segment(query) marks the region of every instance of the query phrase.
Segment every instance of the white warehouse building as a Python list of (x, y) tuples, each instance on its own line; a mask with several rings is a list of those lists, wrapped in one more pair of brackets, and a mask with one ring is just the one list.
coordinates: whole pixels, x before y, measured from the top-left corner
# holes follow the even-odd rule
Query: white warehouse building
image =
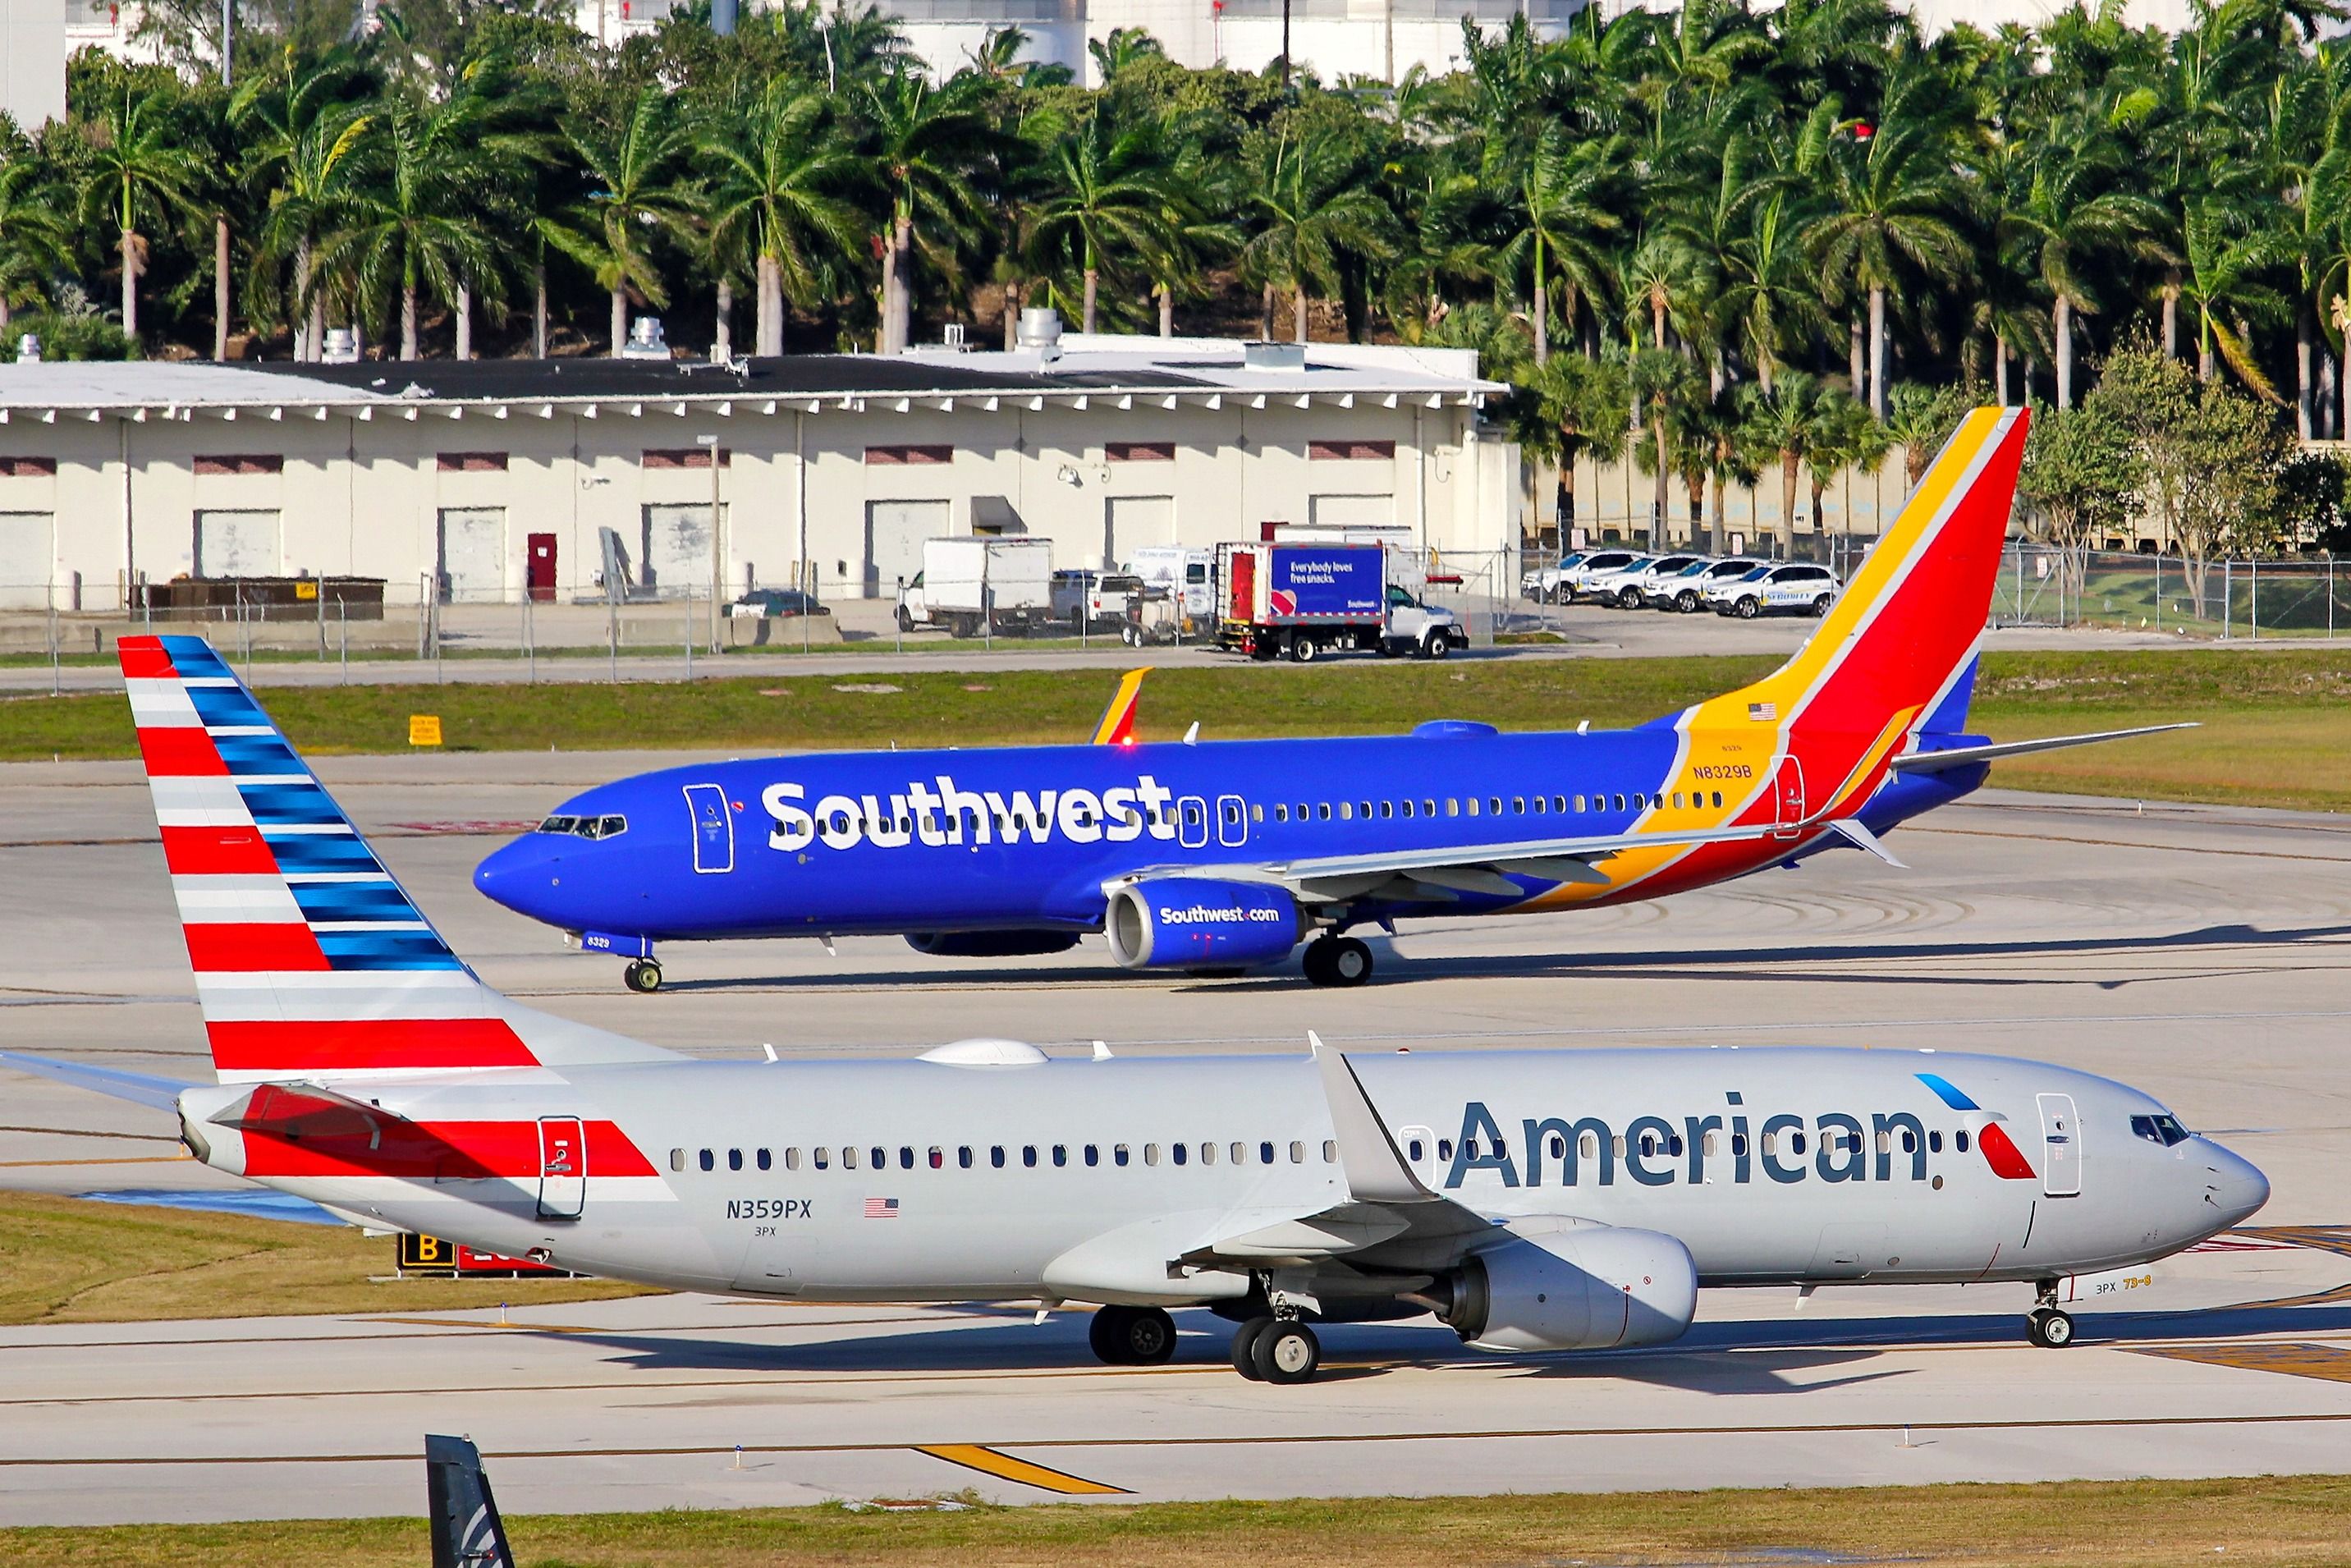
[(709, 597), (714, 443), (726, 591), (806, 583), (826, 599), (893, 596), (932, 537), (1016, 532), (1050, 538), (1059, 568), (1114, 567), (1142, 546), (1266, 538), (1273, 526), (1378, 527), (1427, 549), (1500, 558), (1519, 545), (1519, 450), (1481, 423), (1481, 405), (1508, 389), (1479, 376), (1473, 354), (1454, 350), (1074, 335), (1025, 351), (804, 356), (740, 361), (580, 360), (282, 365), (24, 363), (0, 365), (0, 605), (106, 614), (147, 602), (140, 585), (267, 579), (380, 579), (385, 603), (604, 601), (607, 545), (618, 546), (622, 598)]

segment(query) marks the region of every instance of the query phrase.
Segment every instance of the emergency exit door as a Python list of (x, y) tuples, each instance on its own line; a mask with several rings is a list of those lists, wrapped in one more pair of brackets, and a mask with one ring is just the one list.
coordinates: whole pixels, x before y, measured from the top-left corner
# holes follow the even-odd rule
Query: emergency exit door
[(586, 1164), (583, 1126), (577, 1116), (542, 1117), (539, 1122), (540, 1170), (538, 1211), (539, 1218), (550, 1219), (578, 1219), (584, 1210)]
[(2043, 1130), (2043, 1169), (2044, 1195), (2052, 1197), (2079, 1195), (2081, 1188), (2081, 1154), (2074, 1102), (2069, 1094), (2042, 1093), (2037, 1097)]
[(1776, 834), (1781, 837), (1794, 837), (1806, 814), (1806, 796), (1801, 764), (1793, 756), (1782, 759), (1774, 777), (1773, 786)]

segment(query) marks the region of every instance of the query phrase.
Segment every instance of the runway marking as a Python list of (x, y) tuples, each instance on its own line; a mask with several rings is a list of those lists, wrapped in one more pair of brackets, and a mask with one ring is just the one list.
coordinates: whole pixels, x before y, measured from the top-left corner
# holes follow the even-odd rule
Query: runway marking
[(43, 1135), (82, 1137), (98, 1139), (174, 1143), (178, 1141), (175, 1136), (165, 1134), (146, 1134), (120, 1132), (105, 1132), (91, 1130), (0, 1124), (0, 1132)]
[(518, 1322), (496, 1322), (402, 1316), (371, 1317), (368, 1321), (381, 1323), (489, 1331), (496, 1333), (528, 1333), (562, 1335), (611, 1333), (614, 1330), (590, 1326)]
[(2351, 1350), (2342, 1346), (2302, 1342), (2139, 1348), (2135, 1354), (2180, 1361), (2351, 1384)]
[[(1475, 1441), (1825, 1436), (1911, 1432), (1950, 1433), (2105, 1430), (2351, 1424), (2351, 1411), (2259, 1415), (2053, 1417), (1975, 1421), (1885, 1420), (1839, 1423), (1663, 1427), (1518, 1428), (1396, 1432), (1361, 1431), (1186, 1437), (1118, 1437), (998, 1440), (1005, 1446), (1029, 1449), (1207, 1448)], [(403, 1452), (330, 1454), (152, 1455), (0, 1458), (0, 1469), (287, 1465), (389, 1463), (413, 1466), (415, 1455)], [(739, 1451), (736, 1445), (485, 1450), (484, 1458), (502, 1461), (726, 1457)], [(934, 1454), (937, 1447), (873, 1440), (863, 1442), (739, 1445), (742, 1454), (786, 1456), (919, 1452)]]
[(0, 1161), (0, 1169), (86, 1166), (107, 1166), (138, 1164), (189, 1162), (194, 1156), (183, 1151), (175, 1155), (138, 1156), (128, 1155), (112, 1157), (16, 1161)]
[(1131, 1495), (1130, 1490), (1020, 1459), (982, 1445), (970, 1444), (917, 1445), (915, 1451), (994, 1477), (1063, 1495)]

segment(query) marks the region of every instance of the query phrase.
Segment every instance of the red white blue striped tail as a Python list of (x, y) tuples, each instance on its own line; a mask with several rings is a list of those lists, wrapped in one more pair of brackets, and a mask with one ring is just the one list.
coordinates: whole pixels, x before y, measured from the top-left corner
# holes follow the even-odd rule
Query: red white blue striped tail
[(118, 649), (217, 1073), (224, 1082), (544, 1068), (570, 1063), (666, 1058), (671, 1053), (517, 1007), (475, 977), (449, 947), (225, 662), (200, 636), (123, 637)]

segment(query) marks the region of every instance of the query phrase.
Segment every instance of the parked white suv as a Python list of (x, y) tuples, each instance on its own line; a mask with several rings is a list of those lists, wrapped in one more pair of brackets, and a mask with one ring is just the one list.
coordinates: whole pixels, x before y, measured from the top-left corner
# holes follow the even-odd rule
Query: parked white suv
[(1555, 563), (1531, 570), (1521, 576), (1521, 596), (1539, 602), (1556, 602), (1560, 600), (1562, 581), (1586, 559), (1589, 552), (1577, 551), (1564, 556)]
[(1563, 562), (1556, 579), (1552, 597), (1554, 602), (1573, 603), (1582, 597), (1591, 597), (1590, 584), (1596, 576), (1617, 571), (1645, 558), (1638, 552), (1622, 549), (1610, 549), (1584, 553), (1571, 566)]
[(1704, 601), (1719, 613), (1750, 619), (1771, 613), (1825, 614), (1841, 588), (1837, 579), (1827, 568), (1802, 563), (1760, 566), (1743, 576), (1709, 585), (1703, 592)]
[(1688, 613), (1703, 607), (1705, 590), (1713, 583), (1740, 578), (1768, 563), (1754, 558), (1701, 559), (1671, 577), (1655, 579), (1646, 590), (1647, 601), (1654, 607)]
[(1662, 558), (1636, 553), (1618, 568), (1589, 573), (1579, 585), (1582, 595), (1591, 601), (1614, 608), (1635, 608), (1640, 603), (1639, 584), (1643, 577)]
[(1619, 608), (1636, 609), (1653, 603), (1662, 583), (1687, 570), (1706, 564), (1708, 557), (1686, 552), (1654, 558), (1637, 571), (1627, 574), (1620, 582), (1616, 593), (1616, 601)]

